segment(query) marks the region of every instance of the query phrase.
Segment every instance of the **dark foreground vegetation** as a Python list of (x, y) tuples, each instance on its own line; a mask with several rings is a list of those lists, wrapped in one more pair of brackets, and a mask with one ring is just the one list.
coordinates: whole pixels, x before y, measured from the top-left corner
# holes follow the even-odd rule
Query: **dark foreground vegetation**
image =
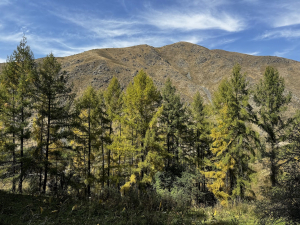
[(52, 53), (38, 65), (24, 38), (5, 65), (0, 78), (0, 174), (1, 178), (0, 207), (0, 223), (5, 224), (277, 224), (299, 223), (300, 191), (299, 159), (300, 155), (300, 114), (291, 115), (287, 112), (292, 94), (286, 93), (284, 82), (275, 68), (267, 67), (261, 81), (251, 90), (239, 65), (235, 65), (229, 80), (223, 80), (214, 94), (213, 103), (205, 105), (200, 93), (196, 93), (193, 102), (189, 105), (183, 104), (171, 81), (167, 79), (162, 90), (158, 90), (149, 76), (142, 69), (124, 91), (117, 80), (113, 78), (107, 88), (103, 91), (89, 87), (79, 96), (75, 96), (68, 78)]

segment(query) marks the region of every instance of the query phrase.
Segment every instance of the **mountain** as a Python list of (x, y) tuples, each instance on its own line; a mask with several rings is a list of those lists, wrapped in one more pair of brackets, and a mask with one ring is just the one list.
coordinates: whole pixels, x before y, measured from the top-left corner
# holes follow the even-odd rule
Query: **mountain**
[(213, 93), (218, 86), (221, 80), (230, 76), (233, 65), (239, 63), (242, 68), (242, 73), (246, 72), (248, 80), (251, 86), (256, 83), (262, 78), (265, 68), (269, 65), (275, 67), (284, 78), (286, 83), (286, 90), (293, 92), (293, 106), (300, 109), (300, 62), (284, 58), (269, 56), (255, 56), (221, 50), (210, 50), (204, 47), (198, 45), (185, 42), (180, 42), (157, 48), (146, 45), (141, 45), (124, 48), (95, 49), (71, 56), (57, 58), (62, 65), (63, 70), (65, 70), (70, 77), (70, 81), (74, 83), (75, 90), (80, 93), (90, 84), (97, 88), (106, 88), (112, 77), (116, 76), (124, 89), (141, 68), (151, 76), (158, 88), (162, 87), (166, 79), (169, 77), (177, 88), (183, 100), (190, 101), (198, 90), (207, 102), (211, 101)]

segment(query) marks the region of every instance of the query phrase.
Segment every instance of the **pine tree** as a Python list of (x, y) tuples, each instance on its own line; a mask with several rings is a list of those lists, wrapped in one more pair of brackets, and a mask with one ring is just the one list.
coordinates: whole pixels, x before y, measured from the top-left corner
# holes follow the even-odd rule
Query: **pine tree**
[[(28, 126), (32, 111), (31, 109), (32, 103), (32, 85), (31, 87), (32, 80), (36, 72), (36, 65), (33, 54), (28, 45), (25, 37), (24, 36), (17, 48), (10, 57), (5, 65), (1, 75), (2, 94), (2, 101), (5, 101), (4, 106), (2, 109), (2, 120), (4, 128), (4, 135), (6, 136), (5, 147), (7, 149), (12, 153), (12, 176), (14, 176), (16, 172), (16, 168), (20, 168), (18, 189), (20, 193), (22, 193), (23, 181), (25, 178), (27, 165), (24, 164), (27, 153), (25, 147), (26, 143), (30, 137), (30, 130)], [(13, 177), (12, 191), (15, 192), (15, 180)], [(18, 154), (17, 149), (21, 149)]]
[(280, 148), (279, 144), (284, 137), (286, 129), (291, 121), (290, 119), (285, 119), (284, 114), (291, 99), (291, 93), (285, 95), (285, 86), (284, 79), (280, 77), (278, 71), (272, 67), (268, 66), (266, 69), (262, 79), (260, 81), (256, 87), (254, 98), (255, 103), (259, 107), (258, 112), (259, 121), (258, 122), (259, 127), (265, 132), (265, 141), (267, 145), (267, 152), (265, 153), (270, 162), (270, 178), (273, 188), (277, 183), (277, 176), (281, 165), (280, 160)]
[(44, 168), (43, 193), (45, 193), (47, 185), (49, 172), (51, 168), (52, 164), (56, 157), (57, 151), (65, 151), (69, 148), (64, 140), (70, 133), (70, 128), (72, 116), (71, 109), (75, 95), (71, 93), (73, 88), (68, 83), (68, 78), (64, 72), (61, 73), (61, 66), (53, 55), (52, 53), (45, 58), (40, 66), (38, 74), (34, 79), (35, 91), (35, 106), (37, 113), (37, 119), (38, 123), (35, 124), (36, 128), (40, 133), (35, 135), (40, 138), (38, 146), (43, 160)]

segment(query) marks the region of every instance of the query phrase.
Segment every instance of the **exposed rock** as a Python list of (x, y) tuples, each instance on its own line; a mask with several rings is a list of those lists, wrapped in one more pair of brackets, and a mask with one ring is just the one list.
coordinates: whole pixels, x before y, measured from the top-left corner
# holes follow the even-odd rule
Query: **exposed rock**
[(293, 93), (293, 101), (296, 108), (300, 108), (300, 62), (284, 58), (268, 56), (254, 56), (221, 50), (210, 50), (201, 46), (185, 42), (181, 42), (157, 48), (146, 45), (142, 45), (125, 48), (97, 49), (88, 51), (68, 57), (57, 58), (62, 64), (62, 68), (66, 71), (70, 78), (70, 82), (74, 82), (75, 91), (82, 92), (87, 86), (92, 84), (94, 87), (103, 89), (107, 87), (109, 82), (114, 75), (119, 79), (123, 90), (134, 77), (140, 69), (144, 69), (152, 78), (159, 89), (162, 88), (166, 79), (170, 78), (180, 94), (183, 100), (190, 101), (198, 90), (206, 102), (211, 102), (213, 93), (216, 89), (222, 79), (226, 79), (231, 75), (233, 66), (237, 63), (241, 64), (242, 72), (247, 74), (247, 79), (250, 85), (257, 83), (262, 77), (266, 66), (270, 65), (278, 69), (279, 73), (285, 80), (287, 90)]

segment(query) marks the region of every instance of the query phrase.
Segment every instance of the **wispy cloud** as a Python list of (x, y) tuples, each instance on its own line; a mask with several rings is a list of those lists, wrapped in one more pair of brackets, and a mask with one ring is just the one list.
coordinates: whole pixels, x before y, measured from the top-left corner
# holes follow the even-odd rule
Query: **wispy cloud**
[(215, 48), (216, 46), (220, 46), (235, 42), (236, 40), (237, 42), (238, 38), (234, 38), (228, 39), (224, 38), (219, 40), (213, 41), (212, 42), (209, 47), (211, 48)]
[(289, 53), (294, 49), (290, 48), (288, 49), (286, 49), (282, 51), (278, 51), (274, 52), (274, 55), (279, 57), (283, 57)]
[(148, 23), (161, 29), (177, 29), (185, 31), (199, 30), (212, 29), (217, 29), (224, 30), (229, 32), (233, 32), (242, 30), (245, 25), (242, 19), (236, 18), (229, 14), (225, 13), (220, 13), (219, 15), (215, 15), (211, 12), (193, 13), (185, 13), (178, 11), (174, 11), (172, 12), (152, 12), (146, 15), (145, 18)]
[(265, 18), (274, 28), (288, 26), (299, 24), (300, 24), (300, 13), (299, 15), (300, 2), (297, 0), (287, 0), (283, 1), (279, 0), (276, 0), (271, 3), (268, 3), (267, 7), (268, 5), (267, 11), (265, 11), (266, 18)]
[(243, 54), (252, 55), (257, 55), (261, 52), (257, 51), (256, 51), (254, 52), (245, 53)]
[(276, 30), (268, 31), (261, 35), (256, 38), (257, 39), (266, 39), (283, 38), (296, 38), (300, 37), (300, 30), (284, 29), (279, 29), (281, 30)]
[(203, 41), (205, 39), (203, 36), (202, 38), (198, 36), (192, 35), (190, 36), (180, 37), (180, 39), (174, 40), (174, 42), (183, 41), (189, 42), (195, 44), (197, 44)]
[(275, 27), (280, 27), (293, 25), (300, 24), (300, 16), (299, 12), (290, 12), (292, 13), (287, 13), (279, 17), (279, 19), (275, 19), (273, 25)]
[(76, 25), (88, 31), (93, 33), (98, 38), (106, 38), (117, 37), (125, 35), (130, 36), (142, 32), (134, 28), (139, 23), (136, 21), (130, 21), (114, 19), (102, 19), (95, 17), (91, 15), (87, 16), (86, 13), (73, 13), (71, 14), (63, 12), (57, 11), (51, 11), (52, 14)]
[(235, 13), (230, 10), (226, 10), (226, 5), (230, 5), (232, 3), (228, 0), (178, 0), (173, 4), (165, 8), (154, 8), (149, 4), (147, 8), (148, 14), (139, 15), (146, 20), (146, 22), (160, 29), (166, 30), (167, 29), (175, 29), (183, 31), (205, 30), (212, 29), (217, 29), (226, 31), (230, 32), (234, 32), (242, 30), (246, 27), (245, 21)]
[(23, 34), (23, 32), (12, 33), (8, 34), (6, 33), (5, 35), (0, 33), (0, 41), (2, 42), (19, 43), (21, 41)]

